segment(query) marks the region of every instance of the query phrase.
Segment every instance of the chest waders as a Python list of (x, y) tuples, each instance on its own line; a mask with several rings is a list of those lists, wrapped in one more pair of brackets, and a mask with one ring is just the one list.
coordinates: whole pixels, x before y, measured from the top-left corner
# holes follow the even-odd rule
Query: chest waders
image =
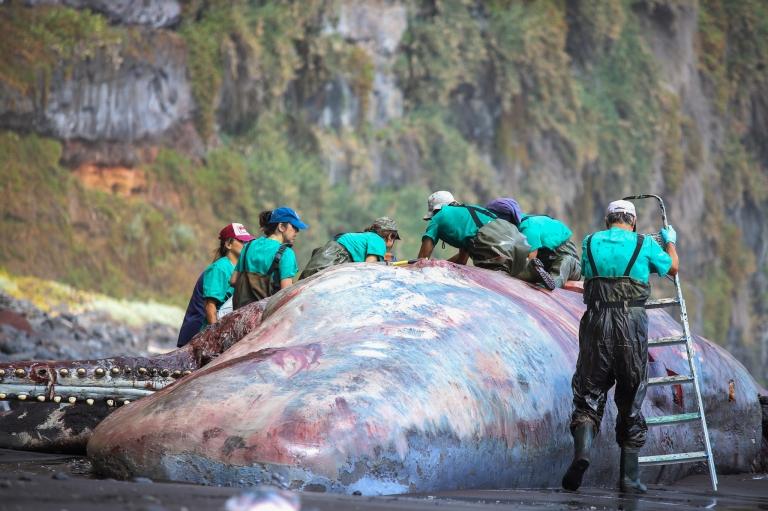
[(623, 491), (645, 492), (645, 488), (639, 480), (638, 452), (646, 440), (647, 426), (641, 410), (647, 387), (648, 320), (644, 305), (650, 294), (650, 285), (629, 277), (643, 245), (644, 235), (637, 235), (636, 246), (622, 277), (607, 277), (599, 275), (591, 250), (592, 235), (587, 240), (587, 257), (593, 276), (585, 282), (584, 298), (587, 308), (579, 324), (579, 354), (572, 384), (574, 408), (570, 425), (575, 447), (574, 460), (563, 478), (563, 487), (573, 491), (580, 486), (583, 474), (589, 465), (589, 451), (594, 435), (598, 432), (604, 411), (608, 390), (616, 384), (614, 399), (617, 407), (616, 440), (622, 450), (620, 484)]
[(334, 238), (323, 246), (313, 250), (310, 260), (298, 279), (302, 280), (329, 267), (353, 261), (351, 254), (338, 240), (343, 234), (337, 234)]
[[(475, 236), (466, 241), (464, 249), (468, 252), (475, 266), (496, 271), (503, 271), (514, 277), (525, 268), (528, 253), (530, 248), (525, 237), (514, 224), (498, 218), (494, 213), (477, 207), (463, 205), (469, 212), (478, 229)], [(484, 225), (478, 215), (478, 210), (492, 219)]]
[[(278, 249), (266, 274), (262, 274), (253, 272), (241, 272), (239, 275), (234, 287), (233, 300), (233, 309), (235, 310), (255, 301), (258, 301), (273, 295), (280, 289), (279, 268), (279, 264), (283, 254), (287, 248), (292, 245), (288, 243), (283, 243)], [(246, 246), (241, 257), (245, 259), (250, 245), (250, 241)]]

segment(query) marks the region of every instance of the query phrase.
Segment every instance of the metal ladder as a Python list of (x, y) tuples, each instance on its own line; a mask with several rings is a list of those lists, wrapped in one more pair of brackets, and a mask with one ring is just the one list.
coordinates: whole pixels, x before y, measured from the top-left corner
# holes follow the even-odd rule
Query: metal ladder
[[(679, 274), (669, 278), (674, 282), (677, 297), (652, 300), (646, 302), (645, 308), (650, 309), (680, 306), (680, 321), (683, 327), (683, 335), (679, 337), (667, 337), (648, 339), (648, 347), (657, 347), (685, 345), (690, 374), (650, 378), (647, 386), (660, 385), (675, 385), (692, 383), (695, 390), (698, 411), (673, 415), (645, 418), (648, 426), (674, 425), (700, 420), (704, 441), (704, 451), (689, 452), (647, 456), (640, 456), (639, 461), (641, 466), (665, 465), (705, 461), (708, 466), (713, 491), (717, 491), (718, 482), (704, 410), (697, 371), (694, 361), (695, 350), (691, 336), (685, 302), (683, 296), (680, 283)], [(664, 228), (668, 226), (667, 216), (665, 206), (661, 196), (647, 194), (627, 197), (624, 200), (651, 199), (656, 199), (659, 204)]]

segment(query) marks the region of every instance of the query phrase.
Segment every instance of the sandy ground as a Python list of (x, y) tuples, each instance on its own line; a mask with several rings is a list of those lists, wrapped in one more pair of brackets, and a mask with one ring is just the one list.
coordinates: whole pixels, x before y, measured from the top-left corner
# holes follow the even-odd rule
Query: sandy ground
[[(575, 509), (596, 510), (611, 509), (634, 510), (667, 509), (681, 510), (696, 509), (768, 509), (768, 474), (741, 474), (721, 476), (719, 493), (712, 494), (707, 476), (692, 476), (670, 486), (651, 485), (649, 493), (641, 497), (625, 496), (607, 488), (585, 488), (578, 492), (566, 492), (558, 489), (504, 490), (467, 490), (421, 495), (370, 497), (307, 493), (300, 494), (302, 511), (403, 510), (426, 510), (430, 509), (479, 511)], [(134, 510), (139, 511), (172, 511), (223, 510), (227, 499), (247, 491), (240, 488), (211, 487), (185, 484), (153, 482), (148, 480), (124, 481), (91, 478), (89, 461), (85, 457), (6, 450), (0, 449), (0, 510), (48, 511)]]

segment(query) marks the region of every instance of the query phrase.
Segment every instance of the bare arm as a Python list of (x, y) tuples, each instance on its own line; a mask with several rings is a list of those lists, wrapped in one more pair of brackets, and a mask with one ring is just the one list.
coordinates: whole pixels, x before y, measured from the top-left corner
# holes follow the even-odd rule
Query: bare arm
[(459, 252), (452, 257), (447, 260), (457, 264), (466, 265), (468, 261), (469, 257), (468, 252), (463, 249), (460, 249)]
[(234, 287), (239, 276), (239, 272), (238, 271), (234, 271), (231, 276), (229, 282), (230, 286), (232, 286)]
[(538, 249), (529, 252), (528, 257), (529, 260), (532, 259), (536, 258), (538, 254)]
[(205, 315), (207, 324), (211, 325), (217, 323), (217, 313), (216, 302), (211, 299), (206, 299), (204, 306)]
[(284, 289), (291, 286), (293, 282), (292, 278), (288, 278), (284, 279), (280, 279), (280, 289)]
[(676, 247), (674, 243), (666, 243), (666, 251), (670, 256), (672, 260), (672, 264), (668, 272), (669, 275), (673, 276), (677, 275), (679, 267), (679, 260), (678, 255), (676, 251)]
[(378, 262), (379, 260), (378, 256), (372, 255), (367, 255), (364, 261), (365, 262), (367, 263)]
[(420, 259), (425, 258), (430, 258), (434, 249), (435, 245), (431, 238), (427, 237), (422, 239), (422, 244), (419, 252), (417, 257)]

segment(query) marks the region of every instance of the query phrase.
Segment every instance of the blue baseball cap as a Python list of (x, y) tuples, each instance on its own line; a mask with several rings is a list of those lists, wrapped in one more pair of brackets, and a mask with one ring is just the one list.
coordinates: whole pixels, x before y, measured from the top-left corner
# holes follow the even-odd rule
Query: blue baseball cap
[(270, 224), (277, 223), (289, 223), (298, 230), (303, 229), (307, 229), (309, 226), (301, 221), (297, 213), (292, 209), (285, 206), (281, 206), (272, 211), (269, 221)]

